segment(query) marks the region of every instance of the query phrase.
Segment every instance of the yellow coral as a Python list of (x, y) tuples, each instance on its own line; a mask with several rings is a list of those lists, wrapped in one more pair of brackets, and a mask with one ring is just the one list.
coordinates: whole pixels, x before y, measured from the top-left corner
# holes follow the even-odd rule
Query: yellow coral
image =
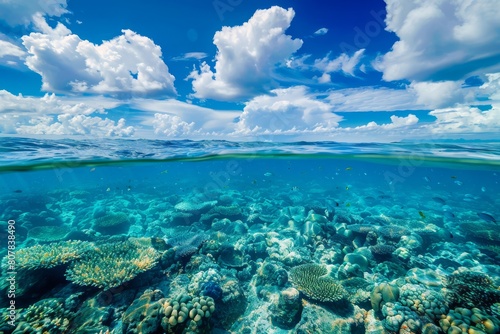
[[(67, 263), (80, 258), (85, 252), (93, 248), (93, 243), (81, 241), (63, 241), (65, 242), (60, 242), (34, 246), (20, 249), (16, 251), (16, 268), (21, 269), (32, 270), (42, 268), (50, 268)], [(3, 268), (7, 267), (7, 257), (5, 257), (2, 262)]]
[(127, 241), (101, 245), (94, 251), (89, 253), (79, 261), (74, 262), (66, 272), (67, 279), (77, 284), (87, 286), (93, 286), (106, 289), (118, 286), (136, 277), (138, 274), (149, 270), (155, 266), (160, 255), (153, 247), (141, 247), (134, 243)]

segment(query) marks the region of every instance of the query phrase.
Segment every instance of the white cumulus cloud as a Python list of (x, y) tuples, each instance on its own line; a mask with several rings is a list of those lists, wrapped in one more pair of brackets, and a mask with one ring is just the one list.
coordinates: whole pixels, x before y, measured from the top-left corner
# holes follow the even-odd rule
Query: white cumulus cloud
[(32, 21), (34, 15), (38, 13), (43, 16), (53, 16), (58, 17), (66, 13), (68, 13), (66, 0), (0, 0), (0, 21), (2, 20), (11, 26), (23, 25), (28, 26)]
[(61, 98), (47, 93), (41, 97), (35, 97), (19, 95), (14, 95), (7, 91), (0, 89), (0, 134), (48, 135), (75, 135), (108, 136), (131, 136), (135, 130), (132, 126), (125, 126), (125, 119), (121, 119), (116, 122), (109, 119), (90, 115), (94, 113), (104, 113), (109, 108), (114, 108), (120, 105), (119, 101), (102, 98), (81, 100), (77, 98)]
[(376, 68), (383, 72), (383, 78), (390, 81), (404, 79), (419, 81), (436, 81), (459, 80), (471, 75), (498, 71), (500, 67), (500, 7), (497, 0), (443, 0), (437, 1), (431, 0), (413, 1), (385, 0), (387, 5), (386, 29), (396, 34), (399, 40), (392, 45), (392, 50), (379, 59), (375, 64)]
[(436, 117), (438, 119), (428, 126), (428, 128), (431, 132), (440, 134), (447, 133), (482, 133), (493, 132), (497, 134), (500, 128), (500, 108), (498, 105), (494, 105), (490, 110), (484, 111), (474, 107), (462, 106), (453, 108), (437, 109), (430, 112), (429, 114)]
[(252, 96), (269, 91), (275, 85), (273, 81), (273, 71), (277, 63), (284, 62), (302, 46), (302, 40), (293, 38), (285, 33), (295, 14), (292, 8), (286, 10), (277, 6), (264, 10), (257, 10), (249, 20), (242, 25), (231, 27), (223, 27), (221, 31), (216, 32), (213, 41), (218, 50), (215, 59), (215, 67), (214, 71), (205, 61), (199, 70), (194, 69), (188, 78), (193, 80), (192, 83), (195, 97), (222, 100), (230, 100)]
[(429, 108), (441, 108), (451, 106), (465, 102), (467, 96), (467, 90), (462, 89), (463, 81), (440, 81), (438, 82), (412, 82), (409, 88), (414, 91), (417, 97), (417, 103), (424, 105)]
[(41, 114), (62, 114), (66, 113), (77, 114), (90, 114), (96, 112), (101, 112), (105, 109), (96, 106), (92, 106), (84, 102), (79, 102), (69, 103), (64, 101), (52, 94), (46, 94), (42, 97), (26, 97), (22, 95), (14, 95), (5, 90), (0, 90), (0, 113), (4, 114), (9, 113), (20, 114), (18, 113)]
[(143, 111), (140, 116), (142, 125), (148, 127), (152, 127), (157, 134), (161, 137), (170, 136), (189, 136), (189, 138), (204, 139), (212, 137), (222, 137), (227, 134), (234, 131), (234, 121), (241, 113), (241, 111), (231, 110), (220, 111), (172, 99), (161, 100), (149, 99), (134, 99), (130, 105), (132, 108)]
[(356, 130), (374, 130), (378, 129), (385, 130), (390, 130), (410, 127), (418, 123), (419, 119), (413, 114), (409, 114), (408, 116), (404, 117), (400, 117), (395, 115), (391, 115), (390, 120), (391, 118), (391, 123), (380, 124), (380, 125), (373, 121), (372, 121), (365, 125), (360, 126), (353, 128)]
[(500, 72), (496, 73), (492, 73), (486, 74), (487, 81), (482, 85), (480, 86), (480, 90), (485, 94), (489, 96), (489, 100), (494, 102), (496, 103), (500, 103)]
[(337, 127), (341, 117), (331, 112), (331, 106), (327, 103), (317, 99), (313, 96), (309, 95), (305, 86), (296, 86), (284, 89), (276, 89), (272, 91), (272, 95), (261, 95), (254, 98), (247, 103), (237, 125), (237, 133), (248, 134), (254, 133), (261, 134), (270, 133), (268, 134), (291, 133), (305, 131), (312, 131), (316, 132), (327, 131)]
[(128, 137), (133, 135), (135, 130), (133, 126), (126, 126), (124, 117), (120, 119), (116, 122), (107, 118), (95, 117), (83, 115), (61, 114), (55, 119), (49, 116), (43, 116), (31, 118), (28, 124), (19, 125), (16, 129), (16, 134), (33, 135), (52, 135), (69, 136), (78, 135), (104, 137)]
[(81, 39), (59, 22), (54, 29), (48, 26), (43, 18), (39, 17), (36, 20), (37, 27), (43, 32), (35, 32), (22, 38), (24, 45), (28, 51), (29, 55), (26, 59), (26, 64), (29, 68), (42, 76), (42, 89), (51, 92), (70, 92), (107, 94), (120, 97), (172, 95), (176, 93), (173, 82), (175, 78), (169, 72), (167, 65), (163, 62), (161, 48), (150, 39), (140, 35), (130, 30), (122, 30), (122, 35), (98, 45)]
[(174, 115), (156, 113), (154, 116), (153, 126), (155, 134), (161, 134), (165, 135), (169, 137), (175, 137), (188, 136), (192, 131), (195, 122), (188, 123), (182, 120), (181, 117)]

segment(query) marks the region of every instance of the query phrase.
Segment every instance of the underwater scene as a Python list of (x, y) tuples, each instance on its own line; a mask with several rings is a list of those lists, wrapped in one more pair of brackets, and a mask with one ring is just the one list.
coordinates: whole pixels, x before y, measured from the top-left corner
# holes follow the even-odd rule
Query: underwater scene
[(497, 143), (478, 142), (365, 144), (313, 143), (239, 143), (219, 141), (105, 140), (42, 140), (3, 137), (0, 152), (0, 183), (1, 333), (382, 333), (500, 333), (500, 148)]

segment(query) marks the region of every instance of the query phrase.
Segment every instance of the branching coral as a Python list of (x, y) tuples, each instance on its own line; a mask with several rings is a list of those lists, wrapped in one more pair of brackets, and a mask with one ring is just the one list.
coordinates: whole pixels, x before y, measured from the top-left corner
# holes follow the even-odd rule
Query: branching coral
[(500, 302), (500, 290), (497, 290), (491, 278), (484, 273), (468, 271), (458, 271), (447, 277), (447, 287), (452, 292), (447, 296), (451, 305), (460, 305), (468, 307), (487, 307)]
[(290, 277), (292, 282), (298, 289), (300, 291), (310, 298), (323, 302), (337, 302), (346, 299), (347, 293), (341, 285), (336, 282), (336, 280), (329, 276), (327, 276), (328, 272), (327, 268), (321, 265), (310, 263), (297, 266), (290, 270)]
[(56, 334), (61, 333), (67, 333), (69, 329), (71, 320), (74, 318), (75, 314), (70, 310), (65, 307), (65, 303), (63, 299), (55, 298), (50, 298), (39, 301), (25, 309), (18, 320), (17, 328), (12, 333), (52, 333)]
[[(58, 266), (80, 258), (86, 252), (93, 249), (93, 244), (89, 242), (79, 241), (63, 241), (65, 242), (60, 242), (43, 245), (37, 245), (30, 247), (20, 249), (16, 251), (16, 267), (19, 269), (33, 270), (43, 268), (50, 268)], [(7, 258), (6, 256), (2, 262), (2, 266), (6, 268), (7, 262)]]
[(118, 286), (135, 278), (138, 274), (149, 270), (155, 266), (160, 255), (153, 247), (142, 247), (128, 241), (101, 245), (93, 251), (88, 253), (81, 259), (73, 263), (67, 271), (66, 274), (67, 279), (79, 285), (90, 286), (107, 289)]

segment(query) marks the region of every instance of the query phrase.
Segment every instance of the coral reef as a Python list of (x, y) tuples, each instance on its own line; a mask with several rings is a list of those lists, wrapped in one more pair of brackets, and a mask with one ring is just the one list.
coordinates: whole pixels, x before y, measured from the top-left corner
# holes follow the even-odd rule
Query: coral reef
[(63, 240), (70, 231), (69, 227), (62, 225), (58, 226), (54, 226), (39, 226), (32, 228), (28, 231), (28, 237), (35, 239), (42, 242), (53, 242)]
[(399, 302), (404, 306), (408, 307), (419, 315), (422, 316), (427, 316), (432, 320), (436, 320), (448, 312), (448, 305), (443, 296), (436, 291), (428, 289), (421, 285), (413, 284), (405, 284), (400, 289), (400, 295)]
[(380, 312), (385, 303), (391, 302), (392, 303), (396, 302), (399, 298), (399, 294), (400, 292), (398, 286), (387, 283), (382, 283), (376, 286), (375, 286), (370, 295), (371, 305), (372, 309), (377, 313)]
[(483, 222), (472, 221), (468, 222), (464, 222), (459, 225), (466, 235), (468, 237), (474, 240), (476, 240), (482, 243), (493, 244), (498, 244), (500, 241), (500, 227), (497, 223)]
[(195, 297), (194, 298), (188, 295), (181, 295), (174, 300), (167, 299), (162, 301), (161, 315), (163, 316), (161, 320), (161, 325), (164, 330), (169, 333), (208, 333), (210, 328), (210, 322), (209, 320), (215, 312), (216, 308), (213, 298), (207, 296)]
[(202, 244), (209, 240), (209, 236), (205, 234), (201, 233), (188, 232), (186, 233), (178, 234), (166, 239), (166, 243), (174, 248), (175, 252), (175, 259), (178, 260), (184, 259), (183, 260), (189, 259), (192, 255), (198, 251)]
[(126, 232), (130, 223), (129, 218), (127, 214), (122, 212), (116, 213), (109, 213), (99, 217), (95, 218), (93, 224), (93, 228), (97, 231), (108, 234), (115, 234), (123, 232)]
[(122, 316), (123, 328), (123, 333), (146, 334), (150, 334), (157, 333), (160, 328), (161, 320), (162, 303), (160, 301), (163, 297), (161, 290), (146, 290), (143, 294), (130, 305)]
[(52, 298), (39, 301), (24, 310), (17, 321), (17, 326), (12, 333), (14, 334), (29, 333), (52, 333), (56, 334), (61, 333), (67, 333), (70, 327), (70, 323), (74, 316), (74, 312), (66, 307), (64, 299), (58, 298)]
[(290, 278), (293, 284), (309, 298), (323, 302), (337, 302), (346, 299), (346, 291), (336, 280), (328, 275), (328, 271), (326, 267), (318, 264), (311, 263), (307, 264), (301, 265), (292, 268), (290, 271)]
[(449, 303), (456, 306), (459, 305), (470, 308), (475, 307), (487, 307), (500, 302), (500, 291), (494, 284), (491, 278), (487, 275), (483, 273), (465, 270), (460, 271), (456, 271), (446, 279), (446, 287), (451, 291), (447, 296)]
[(67, 279), (78, 285), (91, 286), (105, 289), (109, 289), (120, 285), (135, 278), (138, 274), (149, 270), (155, 266), (160, 255), (153, 247), (140, 247), (133, 243), (128, 241), (117, 242), (99, 245), (95, 250), (88, 252), (79, 260), (72, 263), (66, 273)]
[(183, 201), (175, 205), (175, 209), (182, 212), (193, 213), (197, 214), (201, 213), (206, 212), (216, 205), (218, 201), (207, 201), (198, 203), (187, 201)]
[[(50, 268), (65, 264), (78, 259), (82, 257), (86, 252), (91, 251), (94, 247), (92, 243), (81, 241), (62, 241), (60, 242), (33, 246), (26, 248), (22, 248), (16, 251), (16, 267), (19, 269), (33, 270), (43, 268)], [(7, 258), (5, 257), (2, 262), (2, 267), (7, 268)]]
[(273, 324), (281, 328), (286, 329), (291, 329), (300, 321), (302, 309), (302, 304), (299, 291), (294, 288), (289, 288), (281, 291), (278, 301), (271, 306), (271, 317)]
[(467, 309), (469, 308), (455, 308), (454, 310), (450, 310), (449, 313), (444, 316), (439, 321), (440, 326), (445, 333), (464, 333), (481, 334), (479, 333), (494, 334), (500, 332), (500, 321), (497, 317), (486, 314), (485, 312), (477, 308)]

